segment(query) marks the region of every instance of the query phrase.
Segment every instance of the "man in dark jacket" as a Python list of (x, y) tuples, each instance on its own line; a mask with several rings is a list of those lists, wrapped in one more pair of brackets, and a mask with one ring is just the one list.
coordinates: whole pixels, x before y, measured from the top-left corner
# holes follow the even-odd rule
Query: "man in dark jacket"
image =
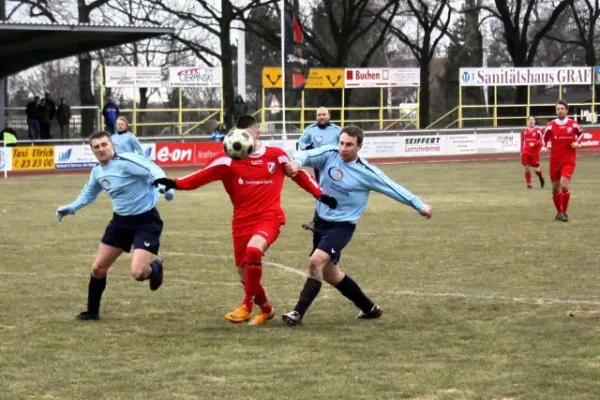
[(105, 121), (105, 130), (112, 135), (112, 134), (116, 132), (115, 128), (116, 122), (118, 118), (120, 113), (119, 109), (114, 102), (112, 96), (109, 96), (105, 105), (102, 111), (103, 116)]

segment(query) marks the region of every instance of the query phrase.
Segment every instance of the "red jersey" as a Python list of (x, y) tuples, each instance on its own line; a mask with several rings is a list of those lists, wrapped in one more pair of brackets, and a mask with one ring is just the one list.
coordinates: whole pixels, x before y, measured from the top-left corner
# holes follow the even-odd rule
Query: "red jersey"
[(542, 135), (543, 137), (542, 129), (536, 126), (532, 128), (526, 128), (522, 134), (522, 153), (532, 154), (536, 154), (540, 152), (542, 145)]
[(577, 122), (568, 118), (561, 120), (557, 118), (546, 125), (543, 137), (543, 143), (546, 147), (549, 142), (551, 142), (550, 155), (550, 162), (567, 163), (575, 163), (576, 157), (576, 150), (572, 147), (572, 143), (580, 141), (583, 137), (581, 128)]
[[(282, 148), (263, 146), (257, 152), (252, 154), (244, 160), (232, 160), (224, 151), (213, 157), (204, 168), (190, 175), (175, 179), (178, 190), (192, 190), (214, 181), (221, 180), (233, 204), (233, 228), (255, 223), (268, 216), (274, 216), (285, 224), (285, 214), (281, 207), (281, 194), (286, 173), (284, 167), (290, 160)], [(292, 179), (301, 187), (315, 197), (319, 197), (323, 192), (312, 176), (304, 170), (300, 170), (298, 174)]]

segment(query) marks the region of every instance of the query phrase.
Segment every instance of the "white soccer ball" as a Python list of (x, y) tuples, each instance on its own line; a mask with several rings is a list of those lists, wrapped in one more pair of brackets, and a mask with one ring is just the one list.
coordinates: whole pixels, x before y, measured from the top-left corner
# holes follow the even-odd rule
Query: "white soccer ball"
[(254, 151), (254, 141), (251, 135), (246, 130), (240, 129), (234, 129), (225, 136), (223, 143), (224, 150), (228, 156), (235, 160), (242, 160), (248, 157)]

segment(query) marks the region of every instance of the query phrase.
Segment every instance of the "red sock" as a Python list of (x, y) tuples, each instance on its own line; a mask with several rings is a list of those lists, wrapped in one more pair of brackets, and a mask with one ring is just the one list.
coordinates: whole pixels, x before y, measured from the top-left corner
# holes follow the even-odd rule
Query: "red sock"
[(261, 263), (262, 253), (260, 249), (253, 247), (248, 247), (246, 251), (245, 257), (244, 280), (244, 289), (245, 295), (243, 303), (249, 311), (251, 310), (256, 296), (260, 289), (260, 282), (262, 275), (262, 267)]
[(563, 213), (567, 213), (568, 206), (570, 198), (570, 189), (569, 189), (564, 190), (563, 188), (562, 195), (562, 202), (561, 206), (562, 206)]
[(266, 296), (266, 293), (263, 286), (259, 283), (259, 286), (254, 299), (255, 304), (256, 304), (260, 307), (263, 312), (270, 312), (272, 307)]
[(530, 171), (527, 171), (526, 169), (525, 174), (525, 179), (528, 186), (531, 186), (531, 175)]
[(563, 197), (561, 192), (555, 189), (554, 188), (552, 192), (553, 200), (554, 204), (558, 214), (562, 214), (562, 197)]

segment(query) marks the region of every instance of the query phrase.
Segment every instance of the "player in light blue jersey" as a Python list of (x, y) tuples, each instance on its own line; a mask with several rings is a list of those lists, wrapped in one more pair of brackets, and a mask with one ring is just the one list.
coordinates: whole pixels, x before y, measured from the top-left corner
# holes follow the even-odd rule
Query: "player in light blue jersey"
[[(299, 138), (298, 145), (298, 150), (309, 150), (319, 148), (323, 146), (333, 145), (338, 146), (341, 128), (334, 124), (330, 123), (330, 114), (328, 109), (324, 107), (317, 108), (317, 123), (311, 125), (306, 128), (302, 136)], [(304, 229), (312, 231), (314, 230), (314, 223), (317, 217), (317, 210), (315, 209), (313, 220), (301, 225)], [(320, 181), (319, 171), (315, 168), (314, 172), (316, 181)]]
[(135, 153), (143, 156), (143, 151), (140, 143), (136, 137), (133, 133), (129, 131), (128, 120), (124, 117), (118, 117), (116, 125), (116, 133), (111, 134), (111, 139), (113, 143), (114, 149), (116, 154), (126, 153)]
[(357, 318), (362, 319), (379, 318), (384, 311), (366, 296), (356, 282), (342, 272), (339, 267), (341, 251), (350, 242), (358, 221), (363, 214), (371, 191), (376, 191), (412, 207), (423, 216), (430, 218), (432, 214), (432, 208), (409, 191), (393, 181), (380, 170), (358, 156), (364, 137), (362, 130), (355, 126), (347, 126), (342, 129), (338, 146), (327, 146), (296, 154), (294, 161), (287, 164), (286, 172), (293, 177), (301, 167), (312, 167), (320, 171), (321, 178), (320, 185), (325, 192), (335, 194), (337, 206), (334, 210), (317, 205), (317, 216), (313, 236), (313, 248), (308, 265), (309, 275), (294, 310), (282, 315), (283, 320), (289, 325), (293, 326), (300, 323), (305, 313), (320, 291), (323, 280), (333, 286), (354, 303), (361, 310)]
[(161, 286), (163, 279), (163, 264), (160, 258), (152, 259), (159, 251), (163, 223), (156, 208), (159, 198), (159, 190), (151, 185), (154, 180), (165, 177), (164, 170), (142, 156), (131, 153), (116, 154), (108, 132), (94, 132), (89, 139), (91, 148), (99, 163), (92, 169), (90, 178), (77, 199), (70, 204), (59, 207), (56, 212), (58, 223), (67, 215), (73, 215), (80, 209), (94, 201), (100, 192), (104, 190), (112, 201), (114, 214), (101, 240), (92, 268), (88, 291), (87, 309), (76, 316), (80, 320), (98, 320), (101, 296), (105, 288), (108, 269), (123, 252), (130, 252), (132, 245), (134, 249), (131, 264), (131, 275), (138, 281), (149, 280), (150, 289), (154, 291)]

